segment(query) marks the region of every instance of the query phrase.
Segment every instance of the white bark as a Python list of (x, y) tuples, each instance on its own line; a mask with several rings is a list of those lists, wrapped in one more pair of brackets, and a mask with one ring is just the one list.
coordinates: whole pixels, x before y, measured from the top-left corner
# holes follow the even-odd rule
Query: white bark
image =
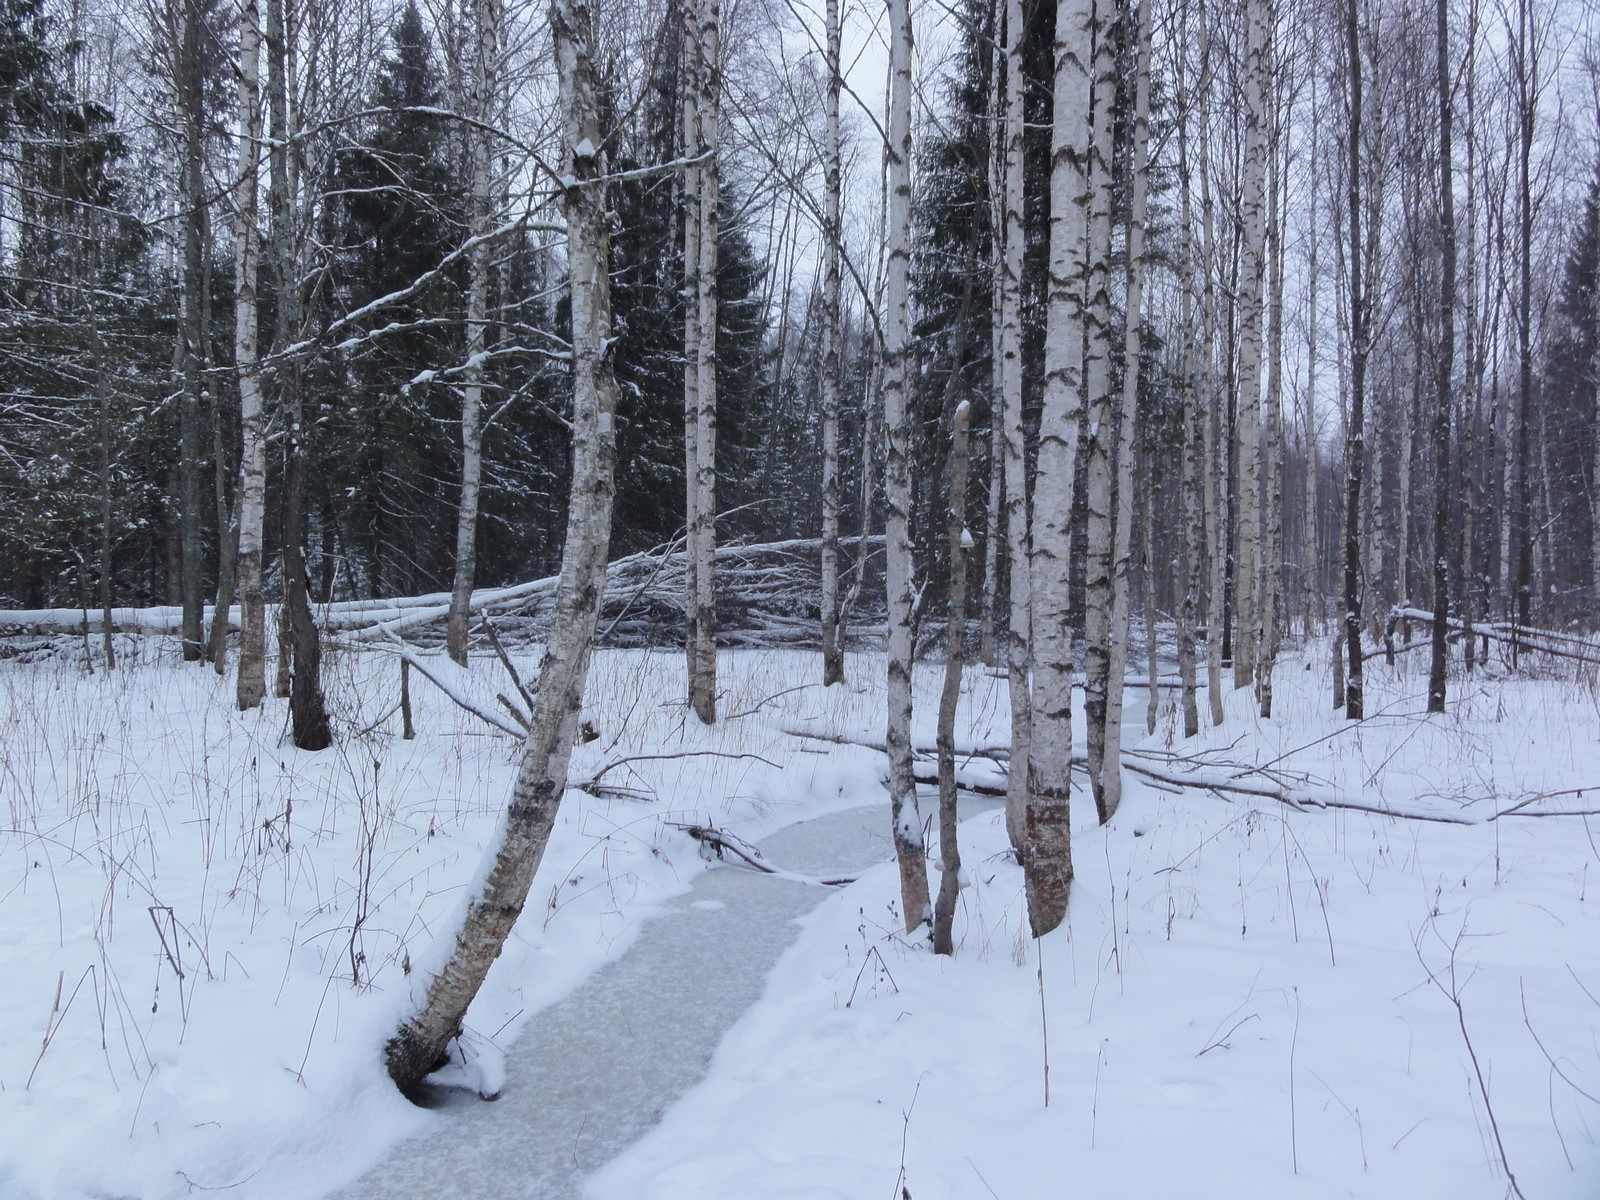
[(1267, 0), (1247, 0), (1247, 52), (1244, 72), (1245, 112), (1245, 150), (1241, 218), (1244, 228), (1241, 274), (1239, 378), (1236, 438), (1239, 484), (1238, 549), (1235, 565), (1236, 632), (1233, 645), (1234, 687), (1247, 687), (1254, 679), (1261, 617), (1261, 391), (1266, 227), (1268, 218), (1266, 199), (1270, 80), (1267, 66), (1270, 17)]
[[(1200, 399), (1200, 367), (1195, 323), (1196, 257), (1194, 250), (1192, 185), (1187, 120), (1178, 123), (1180, 207), (1180, 318), (1182, 345), (1183, 451), (1181, 487), (1184, 530), (1180, 546), (1180, 602), (1177, 638), (1184, 737), (1195, 737), (1199, 731), (1196, 677), (1195, 630), (1198, 619), (1204, 549), (1204, 506), (1200, 491), (1205, 465), (1202, 457), (1204, 409)], [(1187, 111), (1186, 80), (1181, 72), (1178, 81), (1180, 110)], [(1185, 18), (1179, 71), (1183, 72), (1187, 56), (1188, 30)]]
[[(1029, 577), (1032, 588), (1034, 685), (1031, 738), (1026, 763), (1026, 838), (1023, 861), (1030, 922), (1036, 937), (1058, 926), (1065, 916), (1073, 873), (1070, 836), (1071, 694), (1073, 670), (1069, 616), (1070, 520), (1081, 429), (1084, 367), (1086, 216), (1090, 184), (1088, 131), (1093, 10), (1089, 0), (1059, 0), (1056, 17), (1052, 136), (1048, 316), (1033, 535)], [(1013, 0), (1008, 10), (1020, 22), (1021, 3)], [(1011, 773), (1013, 785), (1020, 771), (1014, 756)], [(1020, 73), (1020, 53), (1011, 58)]]
[(840, 97), (842, 80), (839, 0), (826, 0), (827, 77), (825, 105), (824, 175), (825, 179), (824, 222), (823, 360), (821, 389), (823, 426), (821, 592), (821, 637), (823, 649), (823, 684), (827, 686), (844, 681), (844, 648), (839, 618), (838, 551), (840, 511), (839, 458), (839, 416), (841, 244), (842, 234)]
[(477, 239), (470, 253), (465, 329), (466, 360), (463, 375), (461, 432), (463, 453), (461, 487), (458, 509), (455, 569), (450, 612), (447, 619), (447, 649), (450, 657), (461, 666), (467, 663), (469, 609), (476, 568), (476, 543), (482, 468), (483, 363), (486, 349), (491, 244), (488, 236), (495, 225), (492, 207), (493, 146), (492, 123), (500, 105), (498, 66), (502, 17), (500, 0), (475, 0), (476, 47), (469, 103), (477, 123), (470, 129), (470, 236)]
[[(1269, 217), (1268, 240), (1269, 251), (1269, 275), (1267, 379), (1265, 397), (1265, 446), (1262, 464), (1264, 499), (1264, 537), (1261, 594), (1261, 638), (1257, 669), (1257, 680), (1260, 716), (1272, 717), (1273, 675), (1281, 637), (1279, 613), (1283, 591), (1282, 368), (1284, 272), (1283, 221), (1279, 206), (1283, 203), (1284, 175), (1277, 146), (1278, 138), (1276, 119), (1270, 145)], [(1269, 45), (1266, 56), (1269, 79), (1274, 62)]]
[(242, 446), (239, 493), (239, 555), (236, 569), (241, 635), (236, 681), (236, 701), (241, 711), (259, 707), (265, 692), (265, 611), (262, 591), (263, 539), (267, 442), (258, 366), (259, 341), (257, 291), (260, 237), (257, 225), (261, 121), (259, 90), (261, 17), (258, 0), (242, 0), (238, 52), (238, 160), (236, 189), (234, 345), (240, 400)]
[[(1306, 374), (1302, 413), (1306, 471), (1304, 483), (1300, 556), (1304, 607), (1304, 633), (1309, 638), (1321, 609), (1319, 594), (1319, 549), (1317, 533), (1317, 483), (1319, 448), (1316, 427), (1318, 352), (1319, 225), (1314, 197), (1307, 227), (1308, 254)], [(1317, 135), (1313, 132), (1310, 154), (1313, 173), (1317, 170), (1320, 160)], [(1312, 112), (1317, 109), (1317, 92), (1314, 78), (1311, 85), (1310, 101)]]
[(1031, 617), (1030, 514), (1022, 409), (1021, 277), (1023, 268), (1024, 146), (1022, 42), (1023, 25), (1021, 0), (1007, 0), (1003, 186), (1003, 256), (1000, 276), (1001, 426), (1004, 438), (1004, 510), (1010, 583), (1006, 646), (1011, 722), (1011, 770), (1008, 778), (1006, 816), (1009, 838), (1020, 859), (1026, 864), (1031, 836), (1028, 830), (1031, 731), (1033, 722), (1030, 671), (1032, 663)]
[(585, 0), (553, 0), (551, 17), (560, 82), (564, 173), (575, 181), (565, 192), (572, 315), (574, 464), (566, 541), (555, 610), (537, 685), (529, 732), (490, 868), (470, 901), (447, 964), (427, 981), (423, 1009), (405, 1021), (385, 1048), (389, 1072), (402, 1091), (413, 1091), (461, 1029), (466, 1010), (520, 915), (549, 836), (564, 790), (604, 587), (611, 514), (616, 384), (612, 368), (608, 222), (603, 155), (576, 153), (602, 144), (588, 50), (592, 16)]
[[(1003, 321), (1005, 258), (1005, 162), (1009, 144), (998, 122), (1001, 111), (1001, 84), (1006, 62), (1006, 51), (998, 34), (1001, 20), (997, 13), (990, 22), (991, 36), (988, 111), (996, 117), (990, 122), (988, 172), (991, 243), (991, 342), (990, 469), (986, 516), (985, 554), (980, 605), (980, 660), (991, 668), (997, 661), (998, 586), (1001, 557), (1004, 550), (1003, 500), (1006, 456)], [(1014, 849), (1021, 851), (1020, 821), (1011, 830)]]
[(1085, 266), (1085, 309), (1086, 341), (1084, 389), (1088, 444), (1085, 458), (1088, 530), (1085, 566), (1085, 701), (1088, 772), (1100, 822), (1110, 819), (1105, 802), (1105, 743), (1111, 656), (1111, 577), (1114, 546), (1113, 479), (1116, 429), (1112, 403), (1111, 362), (1112, 346), (1111, 257), (1111, 206), (1114, 100), (1116, 80), (1115, 32), (1116, 12), (1113, 0), (1096, 0), (1092, 84), (1092, 129), (1089, 156), (1088, 224)]
[[(1103, 820), (1114, 815), (1120, 803), (1121, 789), (1120, 751), (1130, 603), (1129, 569), (1133, 522), (1133, 472), (1142, 344), (1143, 261), (1148, 169), (1148, 122), (1150, 79), (1150, 36), (1147, 0), (1138, 0), (1133, 19), (1138, 23), (1138, 52), (1132, 142), (1132, 170), (1127, 249), (1126, 307), (1121, 427), (1118, 440), (1116, 510), (1111, 568), (1111, 593), (1101, 797)], [(1148, 595), (1153, 582), (1146, 571), (1146, 617), (1154, 614)], [(1149, 681), (1149, 696), (1158, 693), (1153, 671)], [(1155, 639), (1153, 623), (1146, 631), (1152, 645)]]
[(697, 561), (693, 575), (695, 592), (691, 620), (689, 705), (705, 725), (715, 722), (717, 678), (715, 588), (715, 445), (716, 441), (718, 296), (717, 287), (719, 178), (720, 66), (720, 17), (718, 0), (698, 0), (698, 148), (703, 160), (698, 172), (699, 223), (697, 285), (698, 326), (696, 400), (694, 430), (695, 452), (695, 536), (690, 544)]
[(1209, 22), (1202, 9), (1201, 26), (1202, 31), (1198, 118), (1203, 238), (1203, 263), (1202, 340), (1199, 355), (1202, 447), (1204, 484), (1205, 537), (1208, 559), (1206, 658), (1209, 716), (1214, 727), (1225, 720), (1222, 693), (1222, 643), (1224, 612), (1225, 533), (1221, 520), (1225, 496), (1221, 483), (1226, 477), (1219, 462), (1219, 420), (1214, 368), (1217, 339), (1217, 310), (1215, 282), (1217, 263), (1214, 203), (1211, 182), (1209, 81), (1211, 69), (1211, 38)]
[(684, 586), (686, 691), (692, 691), (696, 667), (696, 621), (699, 592), (697, 576), (702, 560), (697, 548), (703, 527), (699, 518), (699, 449), (700, 317), (699, 292), (701, 209), (699, 200), (701, 165), (698, 160), (701, 144), (699, 90), (699, 32), (696, 14), (691, 3), (684, 10), (679, 79), (682, 110), (682, 157), (692, 162), (684, 168), (681, 181), (684, 230), (682, 263), (684, 324), (685, 564)]
[(907, 0), (889, 0), (890, 96), (887, 154), (889, 201), (883, 381), (887, 455), (885, 468), (886, 554), (889, 647), (887, 673), (888, 703), (886, 739), (893, 839), (900, 871), (902, 911), (906, 932), (914, 931), (931, 919), (923, 827), (915, 788), (910, 731), (912, 712), (912, 549), (909, 535), (910, 479), (909, 463), (910, 431), (907, 408), (909, 336), (909, 272), (911, 225), (911, 167), (912, 29)]

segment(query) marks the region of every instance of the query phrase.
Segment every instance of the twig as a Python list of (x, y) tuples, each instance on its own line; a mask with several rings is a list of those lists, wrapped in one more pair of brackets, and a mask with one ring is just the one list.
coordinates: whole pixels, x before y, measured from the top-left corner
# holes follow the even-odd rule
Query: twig
[(1581, 1087), (1568, 1076), (1548, 1050), (1533, 1027), (1528, 1011), (1524, 983), (1519, 979), (1519, 990), (1524, 1022), (1536, 1044), (1554, 1072), (1577, 1093), (1593, 1103), (1600, 1104), (1600, 1098)]
[(1501, 1167), (1505, 1173), (1510, 1190), (1520, 1200), (1526, 1200), (1511, 1169), (1481, 1065), (1467, 1027), (1456, 974), (1456, 960), (1460, 934), (1450, 946), (1449, 969), (1450, 985), (1447, 989), (1436, 974), (1423, 960), (1420, 945), (1416, 949), (1417, 957), (1428, 973), (1429, 981), (1450, 1003), (1456, 1012), (1459, 1028), (1474, 1071), (1494, 1138)]
[(818, 878), (779, 868), (760, 860), (759, 851), (748, 852), (735, 844), (732, 836), (707, 825), (670, 823), (672, 827), (680, 830), (711, 849), (721, 858), (726, 853), (730, 853), (750, 867), (762, 873), (813, 886), (839, 887), (854, 883), (858, 876), (846, 875)]
[[(535, 704), (532, 696), (525, 686), (520, 676), (503, 647), (486, 612), (481, 615), (481, 624), (487, 635), (492, 647), (509, 675), (517, 691), (530, 713), (534, 710)], [(528, 722), (521, 721), (526, 729)]]
[(1295, 1086), (1295, 1054), (1297, 1045), (1300, 1016), (1300, 1004), (1297, 986), (1294, 990), (1295, 1002), (1295, 1019), (1289, 1056), (1289, 1085), (1292, 1171), (1298, 1176), (1297, 1129)]
[(447, 684), (410, 650), (406, 643), (386, 625), (379, 626), (396, 645), (401, 658), (436, 686), (459, 707), (519, 741), (524, 739), (525, 731), (489, 710), (482, 708)]
[(897, 1176), (895, 1200), (909, 1200), (909, 1191), (906, 1185), (906, 1159), (910, 1117), (920, 1091), (920, 1086), (926, 1072), (918, 1080), (910, 1103), (903, 1113), (903, 1125), (899, 1172)]
[(529, 718), (512, 700), (503, 693), (496, 693), (496, 699), (517, 724), (521, 726), (524, 732), (528, 731), (531, 727)]
[(673, 753), (630, 755), (614, 760), (603, 767), (587, 780), (576, 785), (579, 789), (593, 795), (602, 778), (617, 767), (643, 761), (666, 761), (700, 757), (708, 757), (734, 760), (754, 759), (776, 769), (780, 769), (778, 764), (758, 754), (704, 750)]
[(1195, 1058), (1199, 1058), (1211, 1050), (1216, 1048), (1231, 1049), (1231, 1044), (1228, 1040), (1235, 1031), (1250, 1020), (1260, 1018), (1258, 1013), (1252, 1012), (1239, 1020), (1223, 1034), (1200, 1051), (1196, 1053)]

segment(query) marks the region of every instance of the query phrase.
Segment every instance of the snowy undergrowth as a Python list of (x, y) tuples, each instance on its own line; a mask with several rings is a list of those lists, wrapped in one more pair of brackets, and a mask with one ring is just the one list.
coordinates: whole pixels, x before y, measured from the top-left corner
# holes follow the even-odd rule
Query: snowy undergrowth
[(1593, 1197), (1600, 1186), (1600, 970), (1595, 964), (1596, 909), (1587, 898), (1600, 862), (1590, 818), (1531, 814), (1588, 809), (1600, 780), (1600, 726), (1590, 685), (1569, 680), (1459, 679), (1446, 717), (1423, 718), (1426, 677), (1414, 667), (1369, 668), (1369, 720), (1354, 727), (1332, 712), (1325, 653), (1280, 668), (1275, 721), (1258, 721), (1244, 692), (1229, 696), (1227, 723), (1187, 747), (1173, 733), (1170, 705), (1149, 747), (1203, 753), (1213, 772), (1270, 764), (1309, 791), (1463, 824), (1333, 808), (1299, 811), (1267, 798), (1166, 791), (1131, 777), (1121, 813), (1103, 830), (1075, 782), (1075, 880), (1068, 925), (1039, 942), (1027, 936), (1020, 871), (1009, 859), (998, 813), (967, 820), (960, 829), (966, 873), (954, 959), (938, 959), (897, 932), (898, 873), (886, 865), (822, 905), (771, 978), (765, 997), (723, 1042), (709, 1075), (653, 1133), (590, 1181), (595, 1200), (743, 1197), (1027, 1198), (1062, 1194), (1207, 1197), (1506, 1197), (1515, 1183), (1526, 1197)]
[[(339, 742), (319, 755), (290, 747), (282, 701), (242, 716), (232, 708), (232, 681), (172, 659), (170, 642), (130, 642), (119, 670), (86, 676), (76, 661), (0, 665), (0, 1050), (0, 1195), (12, 1200), (113, 1196), (158, 1200), (218, 1188), (237, 1198), (318, 1196), (374, 1161), (395, 1139), (433, 1119), (398, 1098), (382, 1073), (380, 1047), (409, 1003), (412, 988), (475, 872), (509, 790), (516, 748), (413, 674), (417, 739), (400, 739), (398, 660), (380, 652), (334, 654), (327, 673)], [(877, 725), (872, 692), (799, 686), (817, 672), (812, 655), (725, 654), (721, 726), (707, 732), (683, 712), (681, 655), (620, 652), (597, 656), (585, 715), (600, 736), (576, 750), (571, 776), (578, 782), (629, 756), (664, 756), (613, 766), (602, 779), (623, 794), (569, 792), (523, 918), (470, 1016), (465, 1052), (491, 1081), (497, 1052), (527, 1020), (627, 946), (643, 920), (706, 865), (674, 823), (712, 821), (749, 837), (806, 815), (878, 801), (876, 757), (868, 750), (783, 737), (785, 722), (854, 737)], [(463, 684), (486, 709), (510, 682), (494, 660), (475, 661)], [(518, 657), (525, 679), (537, 666), (531, 655)]]

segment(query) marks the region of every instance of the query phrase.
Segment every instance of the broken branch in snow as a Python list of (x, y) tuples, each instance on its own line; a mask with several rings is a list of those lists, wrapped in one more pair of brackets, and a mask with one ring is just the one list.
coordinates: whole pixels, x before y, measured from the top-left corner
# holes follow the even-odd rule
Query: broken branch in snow
[(853, 875), (826, 877), (814, 877), (776, 867), (761, 860), (759, 850), (752, 846), (747, 850), (735, 844), (739, 839), (710, 825), (672, 823), (672, 827), (681, 830), (716, 853), (719, 859), (730, 853), (750, 867), (762, 873), (813, 886), (844, 886), (855, 882), (857, 877)]
[(665, 761), (705, 757), (734, 760), (753, 759), (776, 769), (780, 769), (778, 764), (758, 754), (704, 750), (673, 753), (629, 755), (614, 760), (603, 767), (587, 780), (575, 785), (578, 789), (597, 797), (607, 794), (622, 795), (635, 795), (630, 789), (624, 792), (608, 785), (602, 786), (601, 781), (605, 775), (617, 768), (639, 762), (650, 761)]
[[(500, 661), (506, 670), (529, 712), (535, 708), (533, 697), (524, 684), (518, 672), (505, 651), (486, 612), (481, 618), (481, 625)], [(513, 714), (526, 729), (528, 722), (513, 710)]]
[(381, 628), (396, 645), (398, 653), (402, 660), (430, 681), (459, 707), (519, 741), (525, 737), (525, 730), (507, 721), (491, 711), (480, 706), (450, 685), (415, 654), (410, 649), (399, 636), (386, 627)]

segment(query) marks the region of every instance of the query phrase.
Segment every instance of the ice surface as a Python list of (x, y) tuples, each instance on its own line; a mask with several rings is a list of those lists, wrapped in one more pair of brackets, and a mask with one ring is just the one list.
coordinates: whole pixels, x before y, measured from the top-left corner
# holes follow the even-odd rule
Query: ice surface
[[(579, 1197), (581, 1180), (650, 1129), (676, 1099), (702, 1079), (721, 1037), (761, 995), (771, 968), (797, 936), (793, 923), (832, 892), (733, 866), (702, 873), (688, 893), (668, 903), (627, 953), (528, 1024), (507, 1057), (507, 1088), (497, 1102), (486, 1104), (467, 1091), (441, 1092), (437, 1119), (427, 1133), (402, 1144), (370, 1175), (334, 1194), (336, 1200), (408, 1200), (412, 1197), (537, 1200)], [(774, 864), (804, 874), (855, 872), (890, 856), (887, 813), (873, 808), (849, 810), (790, 826), (761, 842), (762, 854)]]

